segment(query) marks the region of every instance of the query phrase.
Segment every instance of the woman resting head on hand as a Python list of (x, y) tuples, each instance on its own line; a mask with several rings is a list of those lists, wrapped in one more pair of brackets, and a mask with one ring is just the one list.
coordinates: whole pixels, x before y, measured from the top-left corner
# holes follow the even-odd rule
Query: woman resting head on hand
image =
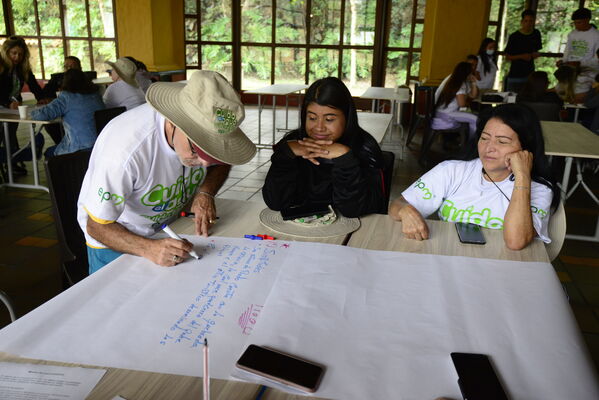
[(301, 109), (301, 117), (300, 128), (290, 132), (275, 146), (270, 169), (267, 175), (263, 189), (263, 197), (268, 207), (276, 211), (295, 206), (310, 204), (330, 204), (346, 217), (355, 217), (370, 213), (385, 213), (387, 204), (382, 177), (383, 161), (380, 148), (372, 136), (359, 126), (356, 109), (351, 94), (343, 82), (337, 78), (329, 77), (314, 82), (307, 90)]
[(549, 164), (544, 152), (544, 143), (540, 123), (534, 112), (525, 106), (517, 104), (508, 104), (485, 110), (478, 119), (475, 141), (469, 142), (463, 160), (454, 160), (442, 162), (424, 175), (402, 193), (402, 197), (393, 201), (388, 214), (394, 219), (402, 222), (402, 230), (405, 236), (412, 239), (423, 240), (430, 236), (425, 218), (437, 210), (440, 218), (445, 221), (472, 223), (492, 229), (503, 229), (504, 242), (508, 248), (515, 250), (523, 249), (537, 236), (547, 244), (551, 241), (547, 233), (550, 211), (559, 203), (559, 192), (551, 176)]

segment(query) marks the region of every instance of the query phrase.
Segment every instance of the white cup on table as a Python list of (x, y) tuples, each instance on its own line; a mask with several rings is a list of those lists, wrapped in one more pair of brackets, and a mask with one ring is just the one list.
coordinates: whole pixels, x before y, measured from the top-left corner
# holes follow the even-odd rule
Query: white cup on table
[(19, 107), (18, 105), (19, 115), (21, 119), (27, 119), (28, 115), (28, 110), (29, 106), (27, 105), (20, 105)]

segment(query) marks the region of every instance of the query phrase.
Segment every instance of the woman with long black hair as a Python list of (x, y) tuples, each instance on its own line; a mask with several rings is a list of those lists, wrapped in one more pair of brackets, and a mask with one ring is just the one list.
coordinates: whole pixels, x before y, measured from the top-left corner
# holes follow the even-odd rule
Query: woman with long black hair
[(460, 111), (460, 108), (467, 107), (469, 99), (477, 98), (479, 93), (471, 63), (465, 62), (459, 62), (450, 76), (440, 85), (435, 94), (435, 111), (431, 126), (434, 129), (441, 130), (454, 129), (458, 127), (460, 122), (465, 122), (469, 124), (470, 137), (475, 133), (477, 116), (471, 113)]
[(480, 78), (477, 84), (478, 88), (484, 91), (492, 89), (495, 81), (497, 70), (496, 41), (490, 38), (485, 38), (481, 43), (477, 54), (478, 60), (477, 68)]
[(300, 128), (290, 132), (276, 145), (271, 159), (272, 163), (267, 175), (262, 191), (265, 203), (272, 209), (278, 211), (290, 207), (318, 203), (331, 205), (345, 217), (355, 217), (371, 213), (386, 213), (386, 200), (383, 181), (383, 162), (381, 150), (374, 138), (359, 126), (356, 109), (351, 94), (343, 82), (337, 78), (329, 77), (314, 82), (307, 90), (301, 109), (301, 117)]
[(462, 160), (452, 160), (441, 163), (421, 177), (395, 200), (389, 208), (389, 214), (393, 219), (401, 221), (404, 235), (409, 238), (423, 240), (428, 238), (428, 228), (424, 218), (437, 211), (440, 218), (445, 221), (473, 223), (484, 227), (503, 230), (504, 242), (508, 248), (516, 250), (524, 248), (536, 237), (548, 244), (551, 240), (548, 236), (548, 223), (551, 211), (557, 207), (559, 200), (559, 191), (552, 176), (547, 158), (544, 153), (544, 142), (540, 123), (535, 113), (527, 107), (517, 104), (507, 104), (483, 111), (478, 121), (476, 135), (477, 140), (470, 143)]

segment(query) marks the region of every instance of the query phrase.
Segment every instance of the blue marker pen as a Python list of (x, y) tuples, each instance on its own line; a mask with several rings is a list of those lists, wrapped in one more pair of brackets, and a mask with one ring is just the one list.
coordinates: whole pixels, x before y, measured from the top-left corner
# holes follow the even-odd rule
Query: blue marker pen
[[(165, 224), (161, 227), (164, 232), (168, 234), (171, 238), (183, 241), (183, 239), (171, 229), (168, 225)], [(200, 258), (194, 250), (192, 249), (189, 253), (194, 258), (198, 259)]]

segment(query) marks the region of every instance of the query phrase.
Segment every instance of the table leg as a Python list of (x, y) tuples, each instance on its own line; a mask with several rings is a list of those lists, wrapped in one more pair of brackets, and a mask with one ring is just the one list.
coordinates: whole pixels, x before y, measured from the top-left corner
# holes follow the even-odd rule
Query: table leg
[(12, 163), (12, 158), (9, 134), (9, 129), (8, 124), (9, 123), (5, 122), (3, 123), (5, 140), (6, 159), (8, 174), (9, 184), (13, 184), (14, 182), (13, 178)]
[[(29, 124), (30, 132), (31, 148), (32, 158), (32, 162), (34, 177), (34, 184), (35, 186), (39, 186), (39, 175), (37, 161), (37, 152), (35, 140), (35, 136), (36, 134), (34, 124)], [(41, 125), (40, 128), (41, 130)]]
[(568, 190), (569, 178), (570, 175), (572, 162), (573, 158), (571, 157), (566, 157), (565, 162), (564, 174), (562, 179), (561, 188), (561, 192), (562, 202), (564, 202), (564, 204), (567, 199), (567, 194)]
[(274, 145), (276, 142), (275, 136), (276, 132), (276, 95), (273, 95), (272, 98), (273, 98), (272, 115), (273, 122), (272, 123), (272, 144)]
[(579, 110), (580, 110), (579, 108), (575, 108), (574, 122), (576, 122), (574, 123), (578, 122)]
[(372, 98), (371, 106), (371, 110), (374, 114), (375, 110), (375, 101), (377, 100), (373, 99)]
[(258, 110), (259, 114), (258, 123), (258, 144), (261, 144), (261, 117), (262, 109), (261, 98), (261, 94), (258, 94), (258, 103), (259, 108)]
[(286, 113), (285, 130), (288, 130), (288, 97), (290, 96), (286, 95), (285, 97), (286, 103), (285, 109)]

